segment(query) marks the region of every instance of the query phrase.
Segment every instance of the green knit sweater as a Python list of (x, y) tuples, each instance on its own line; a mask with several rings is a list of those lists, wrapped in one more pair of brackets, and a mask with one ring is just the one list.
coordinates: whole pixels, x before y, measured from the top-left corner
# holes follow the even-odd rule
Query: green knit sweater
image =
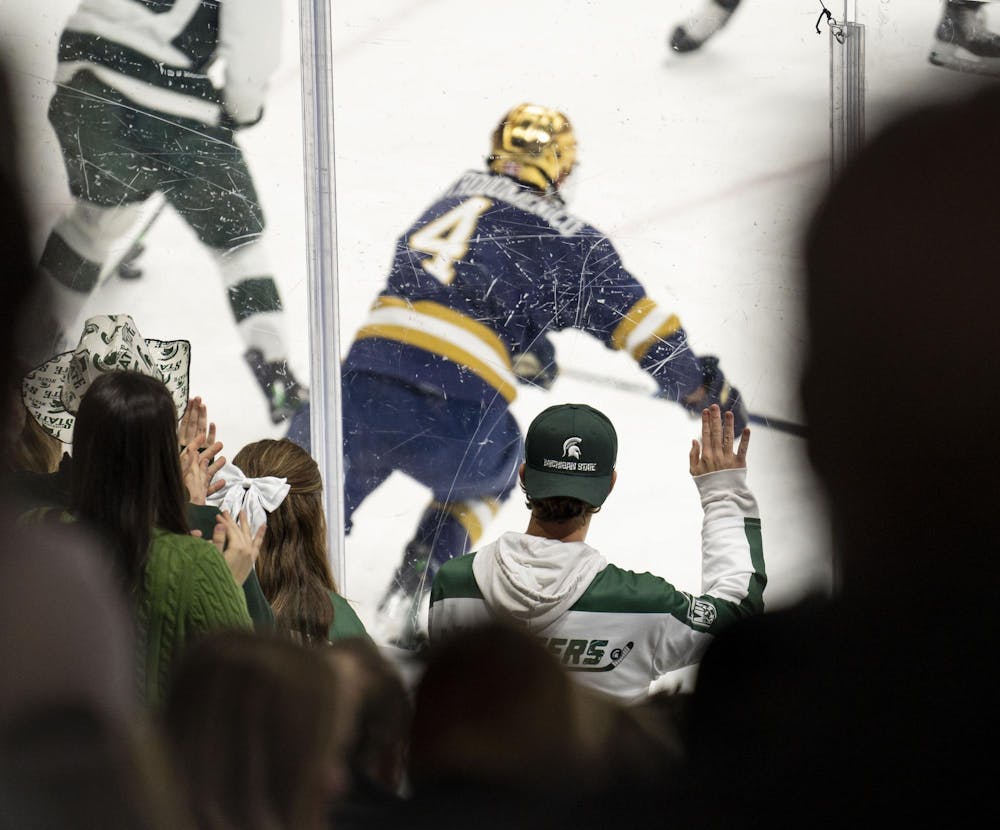
[(163, 702), (174, 665), (185, 646), (198, 636), (208, 631), (227, 628), (251, 628), (252, 624), (242, 589), (235, 582), (223, 558), (211, 543), (194, 537), (155, 529), (142, 583), (136, 597), (136, 671), (140, 698), (150, 709), (157, 709)]

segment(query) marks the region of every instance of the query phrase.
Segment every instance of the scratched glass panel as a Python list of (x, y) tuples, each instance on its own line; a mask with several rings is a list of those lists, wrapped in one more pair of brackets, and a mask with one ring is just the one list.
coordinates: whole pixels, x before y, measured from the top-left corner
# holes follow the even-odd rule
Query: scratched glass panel
[[(830, 156), (829, 40), (816, 10), (795, 0), (743, 1), (729, 19), (700, 0), (663, 4), (574, 3), (513, 1), (484, 28), (481, 15), (457, 0), (345, 2), (334, 4), (334, 69), (341, 352), (372, 384), (353, 383), (344, 395), (367, 437), (383, 433), (375, 460), (386, 464), (347, 481), (354, 524), (346, 540), (346, 594), (372, 632), (382, 632), (378, 609), (408, 548), (417, 584), (427, 586), (427, 567), (508, 530), (524, 531), (528, 515), (516, 485), (517, 439), (537, 413), (552, 403), (587, 402), (608, 414), (620, 434), (617, 484), (587, 540), (621, 567), (660, 574), (687, 591), (701, 590), (700, 504), (687, 472), (687, 453), (698, 424), (680, 403), (709, 356), (757, 417), (749, 466), (764, 521), (771, 608), (831, 584), (826, 520), (799, 434), (798, 374), (803, 346), (797, 240), (811, 200), (828, 179)], [(115, 193), (116, 227), (89, 292), (68, 332), (90, 314), (128, 311), (145, 337), (192, 341), (192, 391), (204, 395), (229, 449), (266, 435), (285, 434), (243, 354), (255, 344), (277, 358), (282, 350), (299, 381), (308, 370), (298, 18), (293, 3), (284, 3), (280, 32), (256, 53), (269, 78), (260, 123), (238, 127), (234, 140), (201, 147), (205, 130), (174, 131), (166, 182), (144, 194), (161, 162), (114, 139), (78, 169), (78, 197)], [(83, 29), (76, 0), (52, 0), (26, 14), (22, 3), (0, 0), (3, 48), (18, 77), (39, 260), (60, 261), (49, 242), (76, 207), (71, 169), (77, 120), (60, 110), (62, 138), (48, 115), (51, 99), (73, 79), (81, 56), (104, 42), (62, 36)], [(574, 143), (572, 173), (562, 181), (568, 151), (542, 172), (541, 187), (500, 152), (488, 173), (493, 130), (506, 112), (526, 101), (566, 114)], [(193, 40), (168, 41), (204, 71), (133, 79), (128, 89), (74, 91), (106, 114), (87, 118), (106, 127), (138, 116), (116, 96), (154, 96), (145, 106), (163, 113), (164, 91), (226, 89), (225, 65), (210, 63)], [(580, 281), (608, 279), (603, 270), (577, 258), (582, 228), (621, 281), (576, 303)], [(163, 28), (192, 4), (111, 0)], [(200, 107), (134, 129), (161, 135), (181, 117), (208, 125), (217, 114)], [(193, 177), (222, 201), (175, 206), (181, 184)], [(271, 327), (276, 296), (285, 316), (284, 348)], [(557, 179), (561, 207), (541, 199), (550, 179)], [(63, 257), (81, 241), (67, 228)], [(214, 256), (223, 241), (237, 248), (233, 256)], [(107, 85), (109, 67), (101, 64), (96, 80)], [(233, 100), (240, 124), (253, 119)], [(401, 419), (407, 429), (393, 438), (389, 429)], [(378, 352), (386, 339), (407, 347)], [(337, 356), (327, 355), (326, 372), (337, 371)], [(520, 197), (492, 176), (516, 183)]]
[(190, 392), (202, 396), (230, 456), (249, 441), (285, 434), (288, 416), (307, 394), (309, 372), (298, 17), (296, 4), (267, 0), (239, 4), (196, 0), (48, 0), (40, 4), (1, 0), (0, 48), (14, 77), (22, 116), (23, 170), (35, 222), (33, 242), (49, 297), (34, 319), (31, 339), (19, 355), (28, 368), (77, 348), (85, 320), (96, 315), (128, 314), (144, 339), (191, 341)]
[[(815, 28), (818, 11), (793, 0), (743, 3), (724, 21), (702, 0), (671, 5), (603, 2), (509, 2), (489, 22), (458, 1), (341, 3), (333, 8), (341, 334), (345, 366), (345, 436), (359, 446), (347, 464), (349, 513), (356, 506), (346, 543), (348, 592), (374, 627), (398, 632), (403, 614), (377, 614), (403, 562), (402, 585), (410, 594), (442, 560), (527, 526), (528, 514), (514, 476), (519, 453), (508, 449), (543, 407), (581, 401), (606, 412), (619, 432), (618, 484), (594, 522), (587, 540), (617, 565), (662, 575), (686, 590), (701, 591), (701, 509), (687, 470), (687, 452), (699, 425), (678, 401), (691, 390), (691, 358), (718, 357), (718, 369), (741, 394), (750, 413), (801, 425), (797, 375), (803, 347), (797, 241), (806, 207), (829, 175), (829, 37)], [(777, 427), (756, 425), (749, 467), (767, 528), (768, 603), (774, 607), (831, 584), (826, 521), (800, 436)], [(566, 115), (576, 144), (530, 169), (492, 133), (506, 112), (526, 101)], [(668, 46), (677, 26), (702, 45), (682, 55)], [(565, 139), (561, 126), (551, 119), (542, 128)], [(472, 428), (460, 420), (479, 405)], [(374, 429), (385, 434), (363, 445)]]

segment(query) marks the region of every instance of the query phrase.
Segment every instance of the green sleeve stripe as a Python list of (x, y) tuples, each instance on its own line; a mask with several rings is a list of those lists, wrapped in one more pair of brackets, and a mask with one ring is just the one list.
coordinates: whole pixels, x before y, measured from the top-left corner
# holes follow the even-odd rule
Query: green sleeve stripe
[(727, 625), (737, 620), (764, 612), (763, 592), (767, 582), (763, 552), (760, 518), (744, 518), (744, 528), (750, 549), (753, 572), (750, 579), (747, 596), (740, 602), (736, 603), (707, 596), (697, 597), (699, 601), (710, 603), (715, 608), (716, 614), (715, 621), (706, 629), (715, 634)]
[(573, 611), (605, 613), (674, 613), (687, 608), (686, 597), (671, 584), (662, 578), (649, 573), (636, 573), (609, 564), (595, 578), (587, 590), (572, 607)]
[[(763, 591), (766, 584), (760, 519), (746, 517), (744, 524), (754, 571), (751, 577), (747, 597), (737, 603), (706, 596), (695, 597), (679, 590), (664, 578), (648, 573), (637, 573), (609, 564), (594, 579), (586, 591), (570, 610), (582, 612), (669, 614), (694, 629), (712, 631), (736, 619), (763, 611)], [(448, 561), (438, 571), (432, 586), (431, 604), (444, 599), (466, 598), (483, 599), (473, 573), (474, 553)], [(696, 603), (709, 604), (715, 609), (714, 621), (701, 624), (692, 620), (692, 608)]]
[[(695, 630), (713, 631), (733, 620), (761, 612), (763, 608), (763, 590), (766, 584), (760, 518), (744, 518), (744, 527), (750, 550), (753, 569), (747, 595), (741, 602), (736, 603), (705, 595), (697, 597), (679, 590), (663, 578), (647, 573), (634, 573), (610, 564), (593, 580), (592, 584), (570, 610), (603, 613), (667, 613)], [(697, 622), (692, 619), (694, 606), (707, 603), (715, 609), (712, 621)]]
[(432, 604), (444, 598), (452, 599), (465, 598), (484, 599), (476, 582), (472, 568), (475, 552), (447, 561), (437, 572), (432, 583), (431, 600)]

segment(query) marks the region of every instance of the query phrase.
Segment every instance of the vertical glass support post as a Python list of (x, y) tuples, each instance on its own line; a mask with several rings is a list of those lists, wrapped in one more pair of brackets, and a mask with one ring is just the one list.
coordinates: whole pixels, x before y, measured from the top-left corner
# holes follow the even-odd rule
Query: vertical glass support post
[(854, 22), (837, 23), (831, 22), (830, 29), (831, 129), (831, 175), (835, 177), (863, 145), (865, 134), (865, 25)]
[[(844, 1), (844, 23), (830, 21), (830, 68), (831, 178), (836, 178), (863, 145), (865, 136), (865, 26), (848, 20), (848, 0)], [(832, 565), (833, 591), (838, 594), (842, 585), (843, 562), (835, 539)]]
[(345, 591), (345, 571), (343, 535), (343, 484), (340, 394), (340, 346), (334, 158), (331, 3), (327, 0), (300, 0), (300, 35), (302, 66), (303, 131), (308, 269), (311, 371), (311, 448), (324, 482), (329, 557), (333, 575), (340, 592)]

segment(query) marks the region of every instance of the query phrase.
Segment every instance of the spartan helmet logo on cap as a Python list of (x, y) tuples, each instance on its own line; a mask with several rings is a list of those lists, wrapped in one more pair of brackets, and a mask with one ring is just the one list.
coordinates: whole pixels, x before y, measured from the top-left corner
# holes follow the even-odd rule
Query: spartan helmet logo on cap
[(579, 437), (569, 437), (563, 444), (563, 457), (577, 459), (581, 459), (581, 450), (579, 445), (583, 440)]
[(558, 188), (573, 169), (576, 156), (576, 140), (570, 123), (563, 113), (546, 107), (525, 103), (515, 107), (505, 115), (493, 133), (491, 152), (487, 159), (489, 168), (544, 191), (552, 187)]

